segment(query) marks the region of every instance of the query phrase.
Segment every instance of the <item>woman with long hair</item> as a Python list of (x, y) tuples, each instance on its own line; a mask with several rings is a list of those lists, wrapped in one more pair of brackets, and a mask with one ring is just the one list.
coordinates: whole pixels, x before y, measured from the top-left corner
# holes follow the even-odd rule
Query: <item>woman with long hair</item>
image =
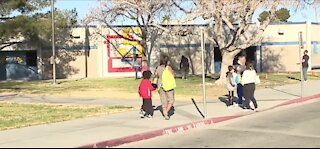
[(175, 74), (173, 70), (170, 66), (168, 66), (169, 57), (163, 53), (160, 57), (160, 64), (156, 69), (154, 75), (154, 79), (158, 87), (158, 90), (162, 106), (162, 113), (165, 119), (168, 120), (170, 119), (168, 113), (172, 107), (175, 101), (174, 93), (174, 89), (166, 90), (164, 89), (163, 84), (163, 72), (167, 69), (170, 71), (174, 78)]
[[(242, 81), (244, 96), (245, 100), (243, 106), (244, 109), (247, 110), (257, 110), (258, 107), (257, 102), (254, 96), (255, 91), (256, 87), (256, 82), (257, 74), (252, 63), (251, 62), (247, 62), (246, 65), (246, 69), (243, 73), (242, 77)], [(250, 106), (250, 101), (252, 101), (255, 109), (252, 109)]]

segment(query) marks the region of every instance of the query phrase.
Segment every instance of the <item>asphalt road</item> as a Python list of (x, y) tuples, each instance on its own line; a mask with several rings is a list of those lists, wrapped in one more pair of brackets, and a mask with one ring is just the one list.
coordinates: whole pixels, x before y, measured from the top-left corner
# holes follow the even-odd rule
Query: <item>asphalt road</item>
[(172, 135), (164, 136), (143, 141), (123, 145), (118, 147), (136, 147), (143, 148), (148, 147), (152, 148), (157, 147), (171, 148), (176, 147), (238, 147), (292, 147), (311, 147), (320, 148), (320, 101), (319, 100), (309, 103), (281, 108), (264, 112), (261, 112), (222, 124), (206, 127)]

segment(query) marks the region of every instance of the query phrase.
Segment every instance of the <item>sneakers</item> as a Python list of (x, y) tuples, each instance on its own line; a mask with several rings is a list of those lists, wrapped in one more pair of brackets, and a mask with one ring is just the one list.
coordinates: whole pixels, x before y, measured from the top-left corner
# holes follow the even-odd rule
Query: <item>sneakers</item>
[(250, 108), (244, 108), (243, 111), (245, 112), (254, 111), (254, 109)]
[(145, 110), (144, 112), (141, 108), (139, 115), (140, 115), (140, 118), (144, 118), (145, 116)]
[(149, 114), (150, 115), (146, 115), (146, 112), (142, 110), (144, 109), (141, 109), (139, 114), (140, 116), (140, 118), (145, 118), (145, 117), (150, 119), (154, 117), (153, 116)]
[(150, 119), (152, 119), (154, 117), (150, 115), (145, 116)]

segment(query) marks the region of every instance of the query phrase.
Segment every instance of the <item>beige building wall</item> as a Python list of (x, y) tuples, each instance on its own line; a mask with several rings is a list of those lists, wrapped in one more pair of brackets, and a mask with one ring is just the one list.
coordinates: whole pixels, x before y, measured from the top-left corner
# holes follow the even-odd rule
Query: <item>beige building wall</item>
[(270, 72), (279, 72), (296, 71), (300, 71), (300, 61), (299, 54), (296, 53), (298, 52), (293, 52), (293, 50), (297, 47), (293, 46), (266, 46), (262, 48), (262, 67), (263, 71)]
[[(284, 24), (272, 25), (272, 24), (268, 26), (263, 34), (262, 42), (297, 42), (298, 40), (298, 33), (301, 32), (303, 33), (303, 39), (306, 40), (306, 24)], [(280, 35), (279, 32), (282, 32), (283, 34), (284, 35)]]
[(315, 53), (313, 45), (312, 46), (311, 50), (309, 54), (311, 55), (311, 60), (312, 66), (320, 66), (320, 24), (312, 24), (311, 28), (312, 32), (311, 31), (312, 42), (316, 42), (317, 44), (318, 50), (318, 54)]
[[(80, 38), (73, 39), (73, 44), (70, 43), (70, 47), (59, 51), (59, 58), (57, 66), (59, 68), (57, 77), (61, 78), (85, 78), (87, 73), (87, 77), (113, 77), (134, 76), (134, 72), (122, 73), (108, 73), (108, 57), (106, 39), (97, 33), (104, 35), (116, 35), (114, 32), (101, 26), (96, 27), (90, 27), (88, 31), (83, 27), (76, 28), (72, 31), (74, 36), (79, 36)], [(303, 38), (305, 43), (307, 39), (307, 27), (306, 23), (301, 24), (291, 24), (269, 25), (263, 34), (261, 54), (263, 71), (275, 72), (290, 71), (299, 71), (298, 33), (303, 31)], [(163, 34), (157, 41), (153, 51), (152, 70), (158, 65), (160, 52), (168, 53), (171, 59), (170, 62), (173, 68), (179, 73), (179, 66), (181, 55), (184, 54), (189, 57), (191, 66), (190, 73), (198, 74), (202, 73), (201, 61), (200, 26), (184, 26), (182, 29), (192, 33), (190, 36), (182, 36), (170, 33)], [(43, 79), (52, 77), (52, 66), (50, 63), (49, 58), (52, 54), (50, 50), (46, 52), (42, 52), (44, 65), (42, 73)], [(207, 72), (211, 72), (213, 55), (213, 45), (211, 41), (206, 40), (206, 68)], [(320, 24), (311, 24), (310, 29), (309, 41), (318, 41), (318, 48), (320, 48)], [(313, 47), (310, 42), (310, 47), (311, 65), (320, 65), (320, 55), (313, 52)], [(91, 47), (89, 50), (84, 48), (88, 45)], [(119, 27), (120, 31), (123, 28)], [(283, 32), (283, 35), (278, 34)], [(74, 45), (83, 45), (81, 46), (76, 46)]]
[[(262, 53), (263, 65), (264, 71), (300, 71), (300, 66), (299, 47), (298, 42), (299, 44), (298, 36), (299, 32), (302, 32), (303, 43), (302, 56), (304, 50), (308, 49), (310, 58), (310, 63), (309, 61), (310, 66), (315, 65), (319, 59), (319, 55), (315, 55), (313, 49), (311, 42), (316, 41), (315, 38), (320, 39), (318, 34), (320, 30), (320, 25), (313, 25), (309, 22), (304, 23), (285, 24), (277, 25), (269, 25), (263, 35), (262, 49)], [(278, 33), (284, 33), (281, 35)]]
[[(95, 28), (89, 28), (87, 31), (85, 27), (80, 27), (78, 28), (74, 28), (72, 33), (73, 39), (69, 44), (69, 45), (61, 49), (56, 49), (56, 57), (57, 55), (56, 64), (56, 76), (58, 79), (71, 78), (99, 77), (99, 51), (96, 40), (90, 36), (94, 32)], [(39, 64), (42, 71), (41, 75), (42, 79), (52, 79), (52, 65), (50, 62), (50, 58), (52, 55), (52, 51), (49, 49), (42, 49), (41, 53), (43, 67)]]

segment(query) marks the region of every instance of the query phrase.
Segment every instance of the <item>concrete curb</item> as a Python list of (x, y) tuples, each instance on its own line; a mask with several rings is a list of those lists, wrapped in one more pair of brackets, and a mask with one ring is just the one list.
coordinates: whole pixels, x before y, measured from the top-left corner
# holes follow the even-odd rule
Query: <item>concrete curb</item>
[(79, 148), (102, 148), (118, 146), (123, 144), (135, 142), (152, 138), (165, 135), (173, 134), (179, 132), (186, 131), (190, 129), (197, 128), (203, 126), (221, 122), (233, 119), (240, 117), (243, 117), (240, 115), (238, 116), (232, 116), (218, 117), (206, 119), (181, 125), (174, 126), (162, 129), (147, 132), (139, 134), (129, 136), (110, 140), (105, 141), (88, 145), (86, 145)]
[[(162, 129), (147, 132), (124, 137), (110, 140), (103, 141), (98, 143), (91, 144), (79, 147), (80, 148), (105, 148), (117, 146), (124, 144), (135, 142), (152, 138), (165, 135), (173, 134), (179, 132), (187, 131), (187, 130), (213, 124), (222, 122), (230, 120), (249, 115), (254, 114), (252, 113), (247, 113), (249, 114), (231, 116), (219, 117), (210, 118), (181, 125), (174, 126)], [(302, 103), (311, 100), (316, 99), (320, 99), (320, 94), (316, 94), (316, 95), (300, 98), (294, 99), (280, 104), (270, 108), (259, 111), (260, 112), (269, 110), (274, 109), (278, 107), (286, 106), (297, 103)]]
[(320, 98), (320, 94), (316, 94), (316, 95), (309, 96), (295, 99), (291, 100), (275, 106), (274, 108), (278, 107), (285, 106), (293, 104), (301, 103), (311, 100), (315, 99)]

